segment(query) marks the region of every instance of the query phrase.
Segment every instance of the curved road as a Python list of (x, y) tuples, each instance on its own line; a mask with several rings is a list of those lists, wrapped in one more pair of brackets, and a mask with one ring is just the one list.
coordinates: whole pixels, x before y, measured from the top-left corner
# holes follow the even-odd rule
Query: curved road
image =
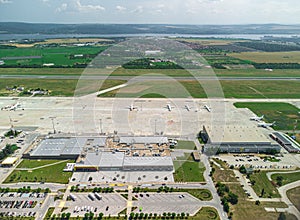
[(292, 171), (281, 171), (283, 172), (278, 171), (270, 172), (266, 173), (267, 177), (270, 181), (272, 181), (271, 176), (274, 174), (285, 174), (292, 173), (296, 173), (300, 172), (300, 170), (296, 170)]

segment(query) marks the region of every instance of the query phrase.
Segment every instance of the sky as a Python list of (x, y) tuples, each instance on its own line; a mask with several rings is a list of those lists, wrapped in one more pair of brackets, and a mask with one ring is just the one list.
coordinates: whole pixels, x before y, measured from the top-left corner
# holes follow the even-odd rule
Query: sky
[(263, 24), (267, 23), (288, 24), (300, 24), (300, 4), (299, 0), (0, 0), (0, 21), (10, 21), (40, 23), (113, 23), (174, 24)]

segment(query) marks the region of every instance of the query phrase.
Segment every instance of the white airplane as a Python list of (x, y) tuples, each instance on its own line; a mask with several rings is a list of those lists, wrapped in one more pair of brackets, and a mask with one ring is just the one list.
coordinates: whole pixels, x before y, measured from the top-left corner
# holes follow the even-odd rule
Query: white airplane
[(205, 105), (204, 104), (204, 108), (209, 112), (211, 112), (211, 108), (209, 106)]
[(168, 111), (172, 111), (172, 106), (169, 104), (167, 104), (167, 107)]
[(275, 121), (272, 123), (268, 123), (264, 122), (258, 123), (258, 127), (262, 127), (266, 128), (274, 126), (276, 122)]
[(13, 111), (17, 110), (17, 108), (21, 108), (21, 104), (18, 102), (12, 105), (8, 105), (0, 109), (2, 110), (6, 110)]
[(192, 108), (188, 106), (190, 105), (185, 105), (185, 109), (188, 111), (192, 110), (190, 109)]
[(132, 111), (136, 109), (137, 111), (138, 109), (138, 107), (137, 106), (133, 106), (133, 104), (132, 104), (127, 108), (131, 111)]
[(250, 117), (250, 120), (259, 121), (261, 121), (264, 117), (264, 115), (263, 115), (260, 117), (256, 116), (252, 117)]

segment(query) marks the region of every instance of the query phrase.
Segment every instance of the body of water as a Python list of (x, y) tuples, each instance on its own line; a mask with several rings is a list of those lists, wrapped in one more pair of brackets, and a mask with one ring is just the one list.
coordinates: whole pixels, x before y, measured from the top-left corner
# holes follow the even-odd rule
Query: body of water
[[(295, 37), (295, 36), (295, 35), (288, 34), (214, 34), (204, 35), (196, 34), (198, 35), (190, 34), (154, 34), (148, 33), (150, 34), (110, 34), (106, 35), (102, 34), (74, 34), (76, 35), (68, 34), (0, 34), (0, 40), (11, 40), (34, 39), (44, 39), (67, 38), (74, 38), (97, 37), (107, 38), (118, 37), (144, 37), (148, 36), (159, 37), (169, 37), (174, 38), (178, 37), (195, 38), (223, 38), (236, 39), (240, 39), (259, 40), (266, 36), (278, 37), (282, 37), (286, 38)], [(300, 36), (298, 36), (296, 34), (296, 37), (300, 37)]]

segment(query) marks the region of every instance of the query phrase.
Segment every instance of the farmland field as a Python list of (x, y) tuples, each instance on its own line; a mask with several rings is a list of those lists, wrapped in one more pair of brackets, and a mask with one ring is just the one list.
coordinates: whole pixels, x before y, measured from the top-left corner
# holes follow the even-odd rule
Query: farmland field
[[(22, 48), (0, 49), (0, 59), (4, 61), (5, 65), (20, 66), (27, 66), (34, 65), (41, 66), (47, 63), (52, 63), (57, 66), (68, 66), (76, 64), (76, 63), (85, 64), (91, 61), (93, 57), (107, 48), (107, 46), (103, 46), (95, 47), (91, 46), (81, 47), (56, 47), (38, 47)], [(75, 55), (85, 55), (82, 57), (71, 57)], [(30, 58), (35, 55), (37, 57)]]
[(274, 129), (279, 130), (293, 130), (297, 119), (296, 130), (300, 130), (300, 122), (299, 124), (300, 118), (299, 109), (296, 107), (290, 104), (286, 103), (279, 103), (281, 102), (275, 103), (253, 102), (254, 103), (250, 102), (248, 103), (235, 103), (235, 106), (239, 108), (248, 108), (252, 111), (257, 115), (264, 115), (265, 117), (266, 122), (271, 122), (276, 121), (274, 128)]
[(290, 52), (249, 52), (233, 53), (229, 54), (229, 56), (244, 60), (247, 60), (259, 63), (300, 63), (300, 51), (294, 51)]

